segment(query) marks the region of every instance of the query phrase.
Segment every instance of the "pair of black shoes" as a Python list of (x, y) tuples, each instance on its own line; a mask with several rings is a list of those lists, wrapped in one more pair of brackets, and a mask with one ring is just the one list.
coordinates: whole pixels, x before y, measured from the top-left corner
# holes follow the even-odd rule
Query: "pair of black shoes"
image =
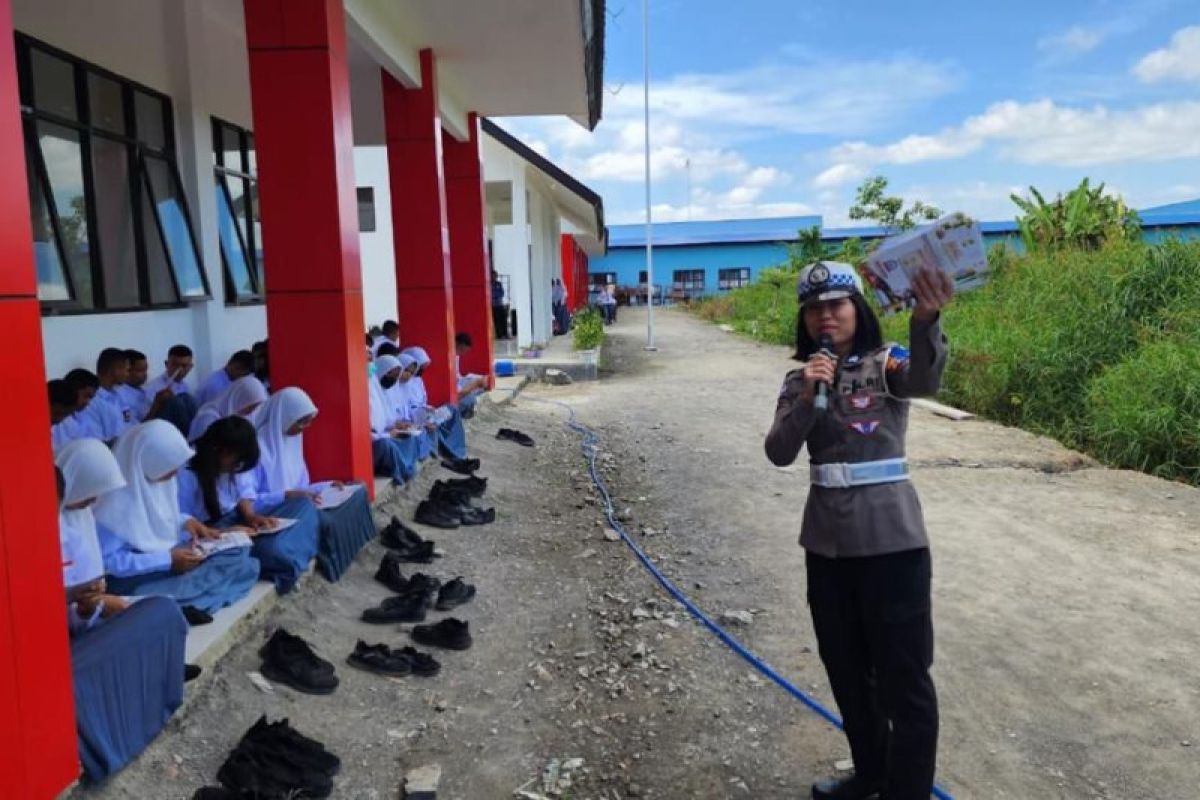
[(450, 489), (458, 491), (475, 498), (482, 497), (487, 491), (488, 479), (472, 475), (464, 478), (441, 480), (435, 481), (430, 492)]
[(451, 471), (462, 475), (471, 476), (480, 468), (482, 462), (477, 458), (462, 458), (444, 457), (441, 462), (442, 466)]
[(496, 438), (502, 440), (509, 440), (526, 447), (533, 447), (535, 443), (531, 437), (515, 429), (502, 428), (496, 433)]
[[(291, 728), (286, 719), (276, 723), (268, 723), (264, 715), (244, 735), (218, 772), (218, 780), (229, 793), (226, 797), (267, 799), (300, 797), (325, 798), (333, 792), (332, 776), (340, 770), (340, 759), (325, 749), (323, 745)], [(205, 789), (206, 794), (197, 793), (196, 797), (219, 798), (218, 790)]]
[(423, 645), (461, 651), (471, 648), (472, 641), (467, 622), (450, 617), (430, 625), (416, 625), (410, 633), (411, 638), (416, 642)]
[(427, 500), (420, 503), (416, 511), (415, 520), (422, 524), (443, 528), (489, 524), (495, 521), (496, 516), (494, 508), (483, 509), (472, 505), (473, 489), (456, 487), (444, 482), (438, 481), (432, 486)]
[(283, 628), (278, 628), (259, 652), (263, 662), (260, 672), (269, 680), (285, 684), (298, 691), (309, 694), (324, 695), (332, 693), (338, 685), (339, 681), (335, 673), (333, 664), (317, 656), (305, 640), (288, 632)]
[(854, 774), (846, 777), (827, 779), (814, 784), (812, 788), (812, 800), (877, 800), (883, 796), (884, 785), (882, 781), (869, 779)]
[(401, 522), (397, 517), (393, 516), (390, 523), (386, 526), (380, 534), (380, 542), (392, 551), (391, 555), (397, 560), (425, 564), (430, 563), (437, 555), (435, 551), (435, 542), (423, 539), (419, 534)]
[(394, 650), (383, 644), (369, 645), (359, 640), (354, 651), (347, 659), (347, 663), (360, 669), (391, 677), (401, 677), (412, 675), (427, 677), (435, 675), (440, 669), (440, 664), (430, 655), (409, 646)]
[(465, 582), (461, 576), (443, 584), (436, 578), (419, 572), (406, 579), (395, 562), (388, 563), (386, 556), (376, 575), (376, 579), (398, 594), (386, 599), (377, 607), (365, 610), (362, 614), (363, 621), (374, 624), (422, 622), (431, 606), (440, 611), (447, 611), (469, 602), (476, 594), (475, 587)]

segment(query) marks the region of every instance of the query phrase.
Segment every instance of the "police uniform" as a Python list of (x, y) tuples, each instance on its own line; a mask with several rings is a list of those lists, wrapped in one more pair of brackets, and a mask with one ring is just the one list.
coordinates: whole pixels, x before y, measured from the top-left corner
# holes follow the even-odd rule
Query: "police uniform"
[[(787, 374), (765, 447), (769, 459), (778, 466), (793, 463), (805, 443), (809, 450), (811, 487), (803, 517), (800, 544), (805, 548), (809, 603), (819, 646), (852, 751), (857, 775), (845, 794), (813, 792), (818, 797), (870, 798), (883, 791), (888, 800), (929, 797), (932, 788), (938, 723), (936, 695), (928, 672), (933, 653), (928, 542), (920, 504), (909, 479), (905, 450), (909, 397), (936, 394), (946, 359), (946, 342), (938, 323), (912, 321), (909, 350), (894, 344), (850, 356), (838, 365), (826, 412), (817, 411), (805, 396), (802, 369)], [(801, 274), (799, 289), (802, 304), (862, 294), (858, 276), (849, 265), (825, 262), (808, 266)]]

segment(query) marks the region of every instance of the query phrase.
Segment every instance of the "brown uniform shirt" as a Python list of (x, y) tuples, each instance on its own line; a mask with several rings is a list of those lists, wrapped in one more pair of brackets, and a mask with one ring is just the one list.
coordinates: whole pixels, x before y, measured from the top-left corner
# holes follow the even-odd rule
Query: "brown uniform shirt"
[[(937, 320), (931, 323), (912, 322), (910, 329), (911, 355), (900, 346), (888, 345), (861, 358), (852, 357), (839, 365), (827, 413), (819, 414), (803, 396), (804, 384), (802, 370), (789, 371), (778, 402), (774, 422), (764, 444), (768, 458), (779, 467), (794, 463), (803, 445), (807, 444), (812, 464), (856, 463), (904, 457), (909, 398), (937, 394), (946, 359), (947, 343)], [(929, 546), (920, 503), (910, 480), (891, 483), (845, 488), (811, 487), (804, 513), (799, 544), (807, 550), (825, 557), (854, 557), (884, 554)]]

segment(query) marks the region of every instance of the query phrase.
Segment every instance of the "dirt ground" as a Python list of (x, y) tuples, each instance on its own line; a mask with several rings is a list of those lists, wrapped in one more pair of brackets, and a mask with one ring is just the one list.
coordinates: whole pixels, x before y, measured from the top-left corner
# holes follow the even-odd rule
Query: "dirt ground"
[[(622, 543), (610, 541), (585, 475), (576, 436), (562, 427), (563, 411), (538, 399), (566, 401), (602, 436), (604, 470), (631, 531), (666, 573), (712, 615), (751, 611), (752, 623), (729, 623), (730, 631), (796, 684), (830, 704), (804, 599), (803, 555), (796, 542), (808, 475), (803, 464), (777, 470), (763, 457), (761, 444), (788, 361), (785, 349), (749, 343), (675, 311), (657, 314), (659, 353), (643, 353), (644, 314), (624, 309), (608, 346), (608, 369), (601, 383), (530, 387), (510, 406), (485, 408), (468, 429), (501, 519), (488, 527), (428, 533), (447, 554), (427, 570), (446, 578), (461, 574), (480, 588), (477, 600), (457, 613), (470, 621), (476, 645), (465, 653), (446, 653), (437, 678), (389, 680), (340, 666), (341, 686), (332, 697), (306, 696), (281, 687), (266, 695), (249, 682), (258, 646), (277, 624), (303, 635), (339, 666), (358, 638), (400, 645), (409, 626), (368, 626), (356, 617), (387, 594), (371, 577), (383, 551), (373, 543), (338, 585), (316, 579), (282, 602), (193, 689), (197, 698), (140, 759), (101, 788), (76, 793), (85, 798), (185, 798), (214, 777), (226, 753), (258, 715), (284, 716), (344, 758), (335, 797), (396, 799), (404, 770), (435, 762), (443, 767), (441, 797), (484, 799), (542, 790), (538, 778), (550, 760), (584, 759), (562, 796), (573, 798), (797, 798), (848, 753), (840, 734), (755, 673), (664, 595)], [(909, 449), (933, 542), (937, 680), (943, 715), (939, 779), (957, 798), (1197, 798), (1200, 790), (1200, 491), (1137, 474), (1103, 469), (1049, 441), (983, 422), (953, 422), (913, 409)], [(379, 510), (408, 517), (425, 488), (444, 471), (433, 467)], [(532, 450), (492, 438), (497, 427), (517, 427), (538, 439)]]

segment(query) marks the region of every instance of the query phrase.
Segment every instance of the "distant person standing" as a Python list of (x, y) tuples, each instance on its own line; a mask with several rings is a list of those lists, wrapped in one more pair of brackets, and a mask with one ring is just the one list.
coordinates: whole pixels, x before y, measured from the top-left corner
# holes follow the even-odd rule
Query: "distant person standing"
[(609, 284), (601, 290), (598, 301), (606, 324), (610, 325), (616, 322), (617, 312), (617, 305), (615, 285)]
[(555, 332), (560, 335), (565, 334), (569, 327), (569, 313), (567, 309), (567, 292), (561, 280), (555, 278), (552, 282), (552, 303)]
[(508, 317), (508, 309), (505, 299), (505, 290), (497, 272), (492, 269), (491, 278), (491, 303), (495, 338), (504, 340), (509, 338)]

